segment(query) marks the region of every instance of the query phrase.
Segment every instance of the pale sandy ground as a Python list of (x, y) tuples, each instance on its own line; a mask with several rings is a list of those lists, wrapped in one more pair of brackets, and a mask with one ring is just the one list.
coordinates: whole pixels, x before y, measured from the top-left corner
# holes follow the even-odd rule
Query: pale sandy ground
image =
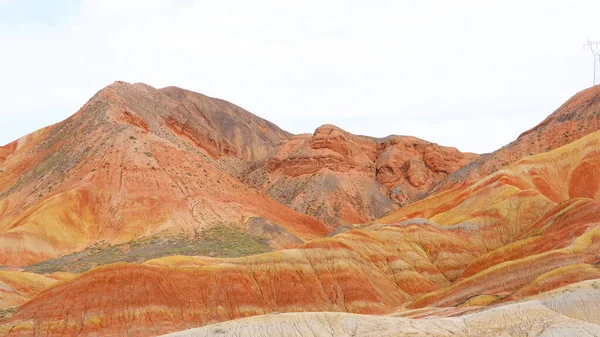
[(570, 336), (576, 337), (600, 336), (600, 280), (590, 280), (570, 285), (535, 297), (525, 301), (497, 306), (475, 313), (458, 317), (442, 318), (413, 319), (401, 317), (375, 316), (340, 313), (292, 313), (258, 316), (211, 325), (166, 335), (170, 337), (194, 337), (207, 336), (230, 337), (278, 337), (374, 336), (516, 336), (539, 337)]

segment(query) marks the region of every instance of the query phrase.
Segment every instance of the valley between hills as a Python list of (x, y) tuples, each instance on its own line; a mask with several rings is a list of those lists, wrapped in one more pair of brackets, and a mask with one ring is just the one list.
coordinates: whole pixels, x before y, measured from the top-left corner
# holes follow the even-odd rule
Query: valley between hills
[(73, 116), (0, 147), (0, 336), (329, 336), (600, 336), (600, 85), (578, 92), (544, 120), (503, 147), (489, 154), (467, 153), (411, 136), (393, 135), (383, 138), (355, 135), (333, 125), (324, 125), (310, 133), (294, 135), (232, 103), (176, 87), (157, 89), (142, 83), (115, 82), (99, 91)]

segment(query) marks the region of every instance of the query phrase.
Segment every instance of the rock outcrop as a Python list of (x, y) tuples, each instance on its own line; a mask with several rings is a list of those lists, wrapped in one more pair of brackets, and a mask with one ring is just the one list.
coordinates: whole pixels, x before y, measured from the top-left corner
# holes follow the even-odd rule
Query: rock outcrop
[(354, 135), (332, 125), (320, 126), (313, 134), (298, 135), (282, 142), (266, 160), (255, 165), (245, 179), (250, 185), (265, 191), (271, 196), (296, 210), (318, 218), (330, 224), (337, 225), (366, 222), (381, 216), (424, 195), (440, 180), (478, 157), (476, 154), (462, 153), (454, 148), (440, 146), (414, 137), (404, 136), (391, 136), (381, 139)]
[(15, 266), (34, 263), (78, 251), (99, 243), (117, 244), (152, 235), (191, 235), (216, 225), (246, 230), (248, 221), (254, 218), (263, 218), (282, 233), (259, 231), (274, 249), (290, 247), (305, 240), (325, 235), (336, 225), (372, 220), (423, 194), (440, 179), (476, 157), (410, 137), (393, 136), (382, 140), (352, 135), (329, 124), (320, 128), (312, 135), (292, 136), (276, 126), (228, 102), (174, 87), (156, 89), (144, 84), (116, 82), (99, 92), (75, 114), (66, 120), (38, 131), (0, 148), (0, 263)]

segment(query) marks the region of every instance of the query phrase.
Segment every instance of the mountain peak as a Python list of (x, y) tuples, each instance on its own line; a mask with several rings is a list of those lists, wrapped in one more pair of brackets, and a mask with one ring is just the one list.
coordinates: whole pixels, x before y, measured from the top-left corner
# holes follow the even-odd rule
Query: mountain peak
[[(526, 131), (519, 136), (520, 138), (533, 133), (543, 133), (545, 128), (549, 127), (552, 128), (557, 125), (562, 125), (562, 127), (570, 133), (573, 131), (571, 139), (578, 139), (589, 133), (590, 130), (596, 130), (593, 127), (597, 122), (600, 115), (600, 84), (581, 91), (574, 95), (543, 121), (531, 129)], [(569, 126), (575, 125), (574, 129)]]
[(574, 95), (543, 121), (531, 129), (521, 134), (516, 140), (490, 154), (483, 155), (476, 161), (447, 177), (429, 193), (435, 193), (467, 184), (496, 171), (524, 157), (550, 151), (566, 145), (600, 129), (600, 84), (586, 89)]
[[(258, 216), (288, 229), (296, 225), (309, 236), (312, 230), (303, 228), (307, 224), (322, 234), (327, 232), (326, 227), (311, 218), (293, 211), (265, 196), (242, 185), (235, 178), (255, 161), (261, 159), (289, 134), (276, 126), (230, 103), (187, 91), (185, 96), (173, 97), (146, 84), (117, 81), (103, 88), (76, 113), (67, 119), (42, 131), (26, 142), (17, 141), (0, 148), (0, 161), (3, 171), (0, 177), (0, 264), (30, 263), (83, 248), (97, 240), (119, 242), (159, 230), (193, 231), (225, 221)], [(37, 234), (26, 232), (11, 236), (1, 231), (8, 226), (16, 228), (34, 226)], [(30, 241), (45, 247), (29, 255), (18, 254)], [(39, 214), (53, 218), (53, 222), (37, 221), (36, 213), (21, 213), (25, 209), (43, 209)], [(206, 210), (204, 204), (221, 205), (218, 209)], [(259, 204), (248, 203), (244, 199), (261, 200)], [(231, 200), (242, 206), (229, 206), (226, 200)], [(286, 243), (274, 238), (274, 246)], [(263, 207), (272, 209), (277, 215), (270, 214)], [(293, 234), (301, 237), (305, 235), (292, 230)]]
[[(336, 224), (358, 223), (369, 221), (403, 205), (424, 193), (442, 178), (477, 158), (475, 154), (462, 153), (454, 148), (448, 148), (413, 137), (405, 136), (392, 136), (381, 139), (371, 137), (355, 135), (331, 124), (326, 124), (317, 128), (313, 134), (303, 134), (292, 137), (275, 148), (265, 162), (255, 165), (253, 171), (246, 178), (247, 182), (294, 209), (316, 217), (327, 223)], [(306, 200), (311, 200), (320, 207), (307, 207)]]

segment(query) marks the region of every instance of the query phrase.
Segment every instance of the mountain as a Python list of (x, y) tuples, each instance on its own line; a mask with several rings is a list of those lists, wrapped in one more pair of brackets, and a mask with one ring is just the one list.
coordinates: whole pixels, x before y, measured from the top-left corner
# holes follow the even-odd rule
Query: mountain
[(277, 312), (313, 311), (338, 311), (363, 314), (392, 314), (400, 311), (412, 317), (456, 315), (479, 310), (484, 306), (528, 298), (574, 282), (600, 278), (600, 185), (586, 178), (600, 169), (600, 130), (579, 140), (549, 152), (525, 158), (467, 187), (450, 199), (445, 194), (428, 197), (371, 224), (326, 238), (314, 239), (293, 249), (232, 259), (220, 259), (200, 257), (166, 257), (148, 261), (144, 265), (118, 264), (95, 269), (43, 292), (25, 304), (1, 326), (3, 332), (44, 330), (51, 335), (58, 333), (116, 335), (125, 331), (132, 336), (154, 335), (227, 320)]
[[(323, 125), (312, 134), (292, 135), (231, 104), (177, 88), (155, 89), (145, 85), (118, 82), (102, 90), (70, 119), (27, 136), (0, 149), (0, 259), (20, 267), (0, 269), (0, 335), (151, 336), (180, 331), (179, 335), (335, 335), (351, 334), (400, 335), (404, 334), (517, 336), (596, 335), (599, 328), (600, 224), (600, 136), (594, 112), (600, 93), (596, 86), (575, 96), (542, 123), (502, 149), (481, 157), (406, 136), (392, 136), (382, 139), (353, 135), (332, 125)], [(569, 128), (574, 136), (554, 138)]]
[(264, 158), (270, 150), (283, 140), (288, 138), (292, 135), (281, 129), (274, 124), (258, 117), (226, 101), (209, 97), (176, 87), (169, 87), (158, 90), (163, 94), (180, 104), (173, 110), (179, 113), (172, 113), (164, 117), (168, 127), (180, 135), (184, 136), (203, 149), (213, 157), (219, 158), (225, 156), (241, 157), (247, 161), (252, 162)]
[(434, 188), (428, 192), (432, 194), (470, 183), (478, 179), (496, 171), (524, 157), (549, 151), (574, 141), (588, 134), (600, 129), (600, 86), (594, 86), (576, 94), (538, 125), (520, 135), (516, 140), (492, 153), (483, 155), (476, 160), (445, 178)]
[(332, 125), (325, 125), (320, 127), (312, 134), (297, 135), (282, 142), (262, 161), (254, 165), (244, 181), (297, 211), (313, 216), (326, 223), (336, 226), (371, 221), (426, 194), (437, 182), (466, 164), (476, 159), (478, 155), (470, 153), (462, 153), (455, 148), (445, 147), (410, 136), (391, 136), (381, 139), (354, 135)]
[(117, 82), (99, 92), (75, 114), (64, 121), (36, 132), (3, 147), (0, 169), (0, 264), (25, 265), (64, 255), (101, 243), (119, 244), (143, 237), (158, 236), (191, 238), (202, 230), (219, 226), (265, 238), (270, 246), (277, 248), (290, 246), (328, 233), (332, 229), (312, 218), (289, 209), (262, 193), (248, 187), (235, 178), (255, 160), (262, 158), (279, 142), (290, 134), (230, 103), (173, 87), (158, 90), (146, 85)]

